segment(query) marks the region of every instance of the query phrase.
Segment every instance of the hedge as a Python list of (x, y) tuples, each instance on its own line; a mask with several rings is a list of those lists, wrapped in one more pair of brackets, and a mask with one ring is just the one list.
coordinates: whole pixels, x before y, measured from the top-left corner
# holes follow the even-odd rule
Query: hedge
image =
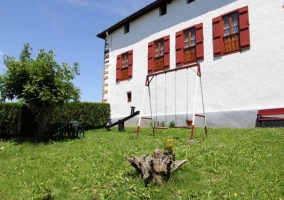
[(52, 122), (65, 121), (82, 121), (86, 122), (87, 128), (95, 128), (104, 126), (107, 121), (108, 118), (110, 118), (110, 105), (106, 103), (94, 103), (84, 102), (82, 103), (67, 103), (60, 107), (58, 107), (54, 109), (49, 113), (48, 117), (48, 121)]
[[(73, 120), (86, 122), (86, 127), (87, 129), (103, 127), (106, 123), (108, 118), (110, 118), (110, 105), (106, 103), (79, 102), (80, 103), (66, 103), (49, 111), (48, 116), (48, 122), (58, 122), (75, 121)], [(34, 135), (36, 131), (37, 117), (27, 105), (18, 103), (0, 103), (0, 137), (10, 137), (29, 136)]]

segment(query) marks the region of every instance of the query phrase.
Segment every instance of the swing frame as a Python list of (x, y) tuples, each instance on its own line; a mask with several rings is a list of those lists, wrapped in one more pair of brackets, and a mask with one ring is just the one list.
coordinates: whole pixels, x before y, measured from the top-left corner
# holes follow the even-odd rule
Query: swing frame
[[(201, 77), (201, 72), (200, 65), (201, 64), (197, 63), (196, 64), (186, 65), (177, 68), (161, 71), (160, 71), (146, 75), (146, 79), (145, 84), (142, 101), (139, 118), (138, 122), (138, 126), (136, 131), (136, 135), (138, 135), (140, 131), (141, 120), (144, 119), (152, 120), (153, 122), (152, 106), (151, 101), (150, 84), (154, 77), (163, 74), (165, 74), (191, 68), (195, 68), (196, 66), (196, 81), (195, 94), (194, 101), (193, 116), (191, 128), (190, 140), (194, 140), (195, 121), (195, 117), (200, 117), (204, 119), (204, 128), (206, 136), (208, 132), (207, 127), (206, 117), (204, 103), (203, 93)], [(148, 88), (151, 117), (142, 117), (142, 113), (144, 102), (146, 92), (146, 88)], [(200, 84), (200, 89), (201, 93), (202, 101), (203, 114), (196, 114), (196, 104), (198, 85), (198, 81)], [(155, 135), (155, 129), (160, 129), (160, 127), (155, 128), (155, 125), (153, 125), (153, 135)]]

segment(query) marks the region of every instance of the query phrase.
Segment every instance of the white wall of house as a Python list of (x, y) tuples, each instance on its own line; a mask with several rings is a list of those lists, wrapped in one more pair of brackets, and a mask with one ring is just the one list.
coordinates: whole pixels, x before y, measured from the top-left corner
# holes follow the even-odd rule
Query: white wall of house
[[(176, 32), (199, 23), (203, 23), (204, 39), (204, 60), (200, 62), (201, 68), (205, 107), (209, 127), (254, 127), (257, 109), (279, 107), (284, 107), (284, 17), (283, 0), (275, 0), (271, 1), (261, 0), (197, 0), (189, 4), (184, 0), (173, 0), (171, 4), (167, 4), (167, 14), (160, 17), (158, 8), (130, 23), (130, 32), (125, 35), (123, 27), (110, 34), (107, 39), (110, 45), (108, 82), (108, 90), (107, 99), (111, 106), (111, 118), (121, 118), (130, 114), (130, 106), (135, 106), (136, 110), (140, 110), (145, 82), (145, 78), (148, 73), (148, 43), (159, 38), (170, 35), (170, 69), (175, 68), (175, 36)], [(154, 116), (159, 115), (159, 121), (173, 121), (176, 115), (180, 120), (181, 125), (185, 122), (184, 118), (187, 113), (192, 114), (196, 74), (190, 69), (167, 74), (165, 79), (165, 75), (161, 75), (151, 81), (152, 104)], [(250, 49), (217, 58), (213, 56), (212, 23), (213, 18), (244, 6), (249, 6), (250, 36)], [(116, 83), (116, 56), (133, 49), (133, 78)], [(148, 96), (147, 92), (142, 112), (143, 116), (150, 116)], [(200, 93), (198, 94), (197, 112), (202, 112)], [(132, 102), (127, 102), (127, 92), (132, 92)], [(137, 122), (137, 118), (128, 124), (134, 126)], [(163, 117), (167, 114), (168, 118)]]

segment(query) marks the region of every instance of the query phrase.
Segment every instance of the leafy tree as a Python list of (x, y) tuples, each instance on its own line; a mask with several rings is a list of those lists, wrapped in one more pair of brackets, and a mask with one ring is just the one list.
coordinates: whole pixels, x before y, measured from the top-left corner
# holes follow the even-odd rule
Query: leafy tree
[(75, 62), (71, 68), (67, 63), (62, 63), (61, 67), (55, 60), (55, 54), (51, 51), (47, 52), (43, 49), (40, 49), (37, 56), (34, 60), (31, 53), (32, 49), (29, 44), (24, 44), (24, 47), (20, 54), (19, 61), (12, 57), (4, 55), (4, 63), (7, 69), (3, 75), (0, 75), (0, 86), (1, 100), (4, 101), (8, 99), (12, 100), (17, 99), (21, 100), (28, 104), (34, 111), (38, 113), (38, 121), (37, 132), (39, 137), (43, 137), (44, 128), (47, 118), (48, 110), (55, 106), (61, 105), (65, 102), (75, 101), (79, 101), (80, 95), (80, 89), (74, 86), (75, 85), (71, 82), (79, 72), (79, 64)]

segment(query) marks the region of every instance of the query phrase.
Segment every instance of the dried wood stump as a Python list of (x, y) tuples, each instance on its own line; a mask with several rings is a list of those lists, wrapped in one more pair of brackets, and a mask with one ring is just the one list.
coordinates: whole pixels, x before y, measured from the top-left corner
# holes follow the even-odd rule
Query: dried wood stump
[(127, 156), (127, 159), (130, 163), (137, 171), (138, 173), (142, 175), (143, 179), (148, 183), (152, 181), (155, 183), (162, 183), (163, 180), (167, 180), (170, 178), (170, 174), (181, 166), (189, 160), (179, 160), (175, 161), (174, 156), (171, 154), (164, 154), (161, 149), (157, 149), (153, 151), (153, 156), (154, 157), (150, 158), (146, 156), (142, 157), (136, 157), (136, 156), (128, 158)]

